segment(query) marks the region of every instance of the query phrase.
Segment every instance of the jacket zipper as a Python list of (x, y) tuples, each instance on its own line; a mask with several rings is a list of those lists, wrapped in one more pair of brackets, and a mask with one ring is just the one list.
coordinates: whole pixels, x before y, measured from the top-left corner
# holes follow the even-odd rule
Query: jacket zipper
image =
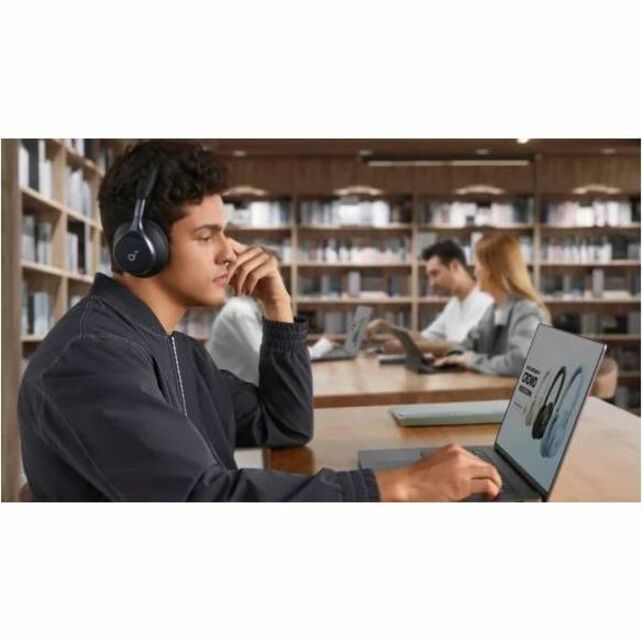
[(188, 416), (187, 411), (183, 384), (179, 364), (177, 353), (176, 349), (174, 336), (172, 336), (171, 340), (176, 368), (178, 376), (178, 380), (180, 389), (184, 413), (187, 418)]
[[(189, 419), (186, 406), (186, 402), (182, 378), (177, 353), (174, 336), (171, 336), (171, 343), (178, 379), (184, 413), (185, 417)], [(201, 434), (201, 436), (210, 449), (214, 457), (222, 468), (226, 468), (210, 440)]]

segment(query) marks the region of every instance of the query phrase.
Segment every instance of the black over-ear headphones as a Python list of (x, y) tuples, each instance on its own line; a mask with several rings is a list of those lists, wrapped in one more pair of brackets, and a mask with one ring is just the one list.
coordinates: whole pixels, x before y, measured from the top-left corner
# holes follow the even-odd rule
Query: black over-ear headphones
[(112, 255), (118, 267), (124, 271), (138, 277), (150, 277), (161, 271), (167, 264), (169, 260), (169, 240), (160, 226), (155, 222), (143, 219), (147, 201), (153, 189), (157, 178), (158, 168), (154, 167), (148, 176), (140, 180), (137, 186), (135, 206), (132, 223), (122, 223), (115, 232), (112, 249)]
[[(548, 390), (545, 398), (532, 426), (532, 435), (533, 439), (542, 439), (548, 426), (550, 420), (554, 409), (558, 402), (565, 382), (566, 374), (566, 369), (563, 365), (555, 376)], [(556, 395), (553, 402), (548, 402), (552, 391), (556, 384), (559, 383)]]

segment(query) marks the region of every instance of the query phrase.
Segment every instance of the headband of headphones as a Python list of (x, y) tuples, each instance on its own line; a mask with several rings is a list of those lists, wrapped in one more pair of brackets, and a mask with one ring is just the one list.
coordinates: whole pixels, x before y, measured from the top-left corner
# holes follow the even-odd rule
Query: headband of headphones
[(551, 393), (557, 382), (561, 379), (560, 383), (557, 389), (555, 399), (552, 405), (554, 409), (555, 408), (559, 400), (565, 382), (566, 376), (566, 367), (562, 366), (558, 371), (555, 376), (548, 390), (542, 406), (545, 407), (549, 400)]

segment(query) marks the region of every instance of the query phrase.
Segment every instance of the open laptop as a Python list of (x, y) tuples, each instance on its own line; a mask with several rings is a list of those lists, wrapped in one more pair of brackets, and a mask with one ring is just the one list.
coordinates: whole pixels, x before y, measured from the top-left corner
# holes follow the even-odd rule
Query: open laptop
[(372, 312), (372, 308), (367, 306), (358, 306), (356, 309), (354, 319), (348, 332), (343, 346), (333, 348), (319, 357), (310, 357), (313, 362), (336, 360), (353, 359), (357, 356), (367, 328)]
[[(502, 476), (503, 486), (497, 500), (502, 501), (545, 501), (549, 498), (573, 432), (605, 352), (606, 345), (540, 324), (535, 334), (493, 446), (465, 446), (469, 451), (494, 465)], [(413, 448), (394, 450), (368, 450), (359, 452), (359, 464), (361, 468), (379, 469), (406, 466), (434, 452), (438, 448)], [(483, 501), (486, 497), (474, 494), (466, 501)]]
[(397, 327), (391, 327), (390, 331), (401, 344), (405, 354), (403, 355), (382, 355), (379, 359), (380, 365), (403, 364), (408, 369), (414, 372), (422, 374), (428, 374), (450, 370), (456, 370), (460, 367), (448, 364), (438, 367), (434, 366), (434, 357), (424, 355), (414, 341), (411, 336), (405, 329)]

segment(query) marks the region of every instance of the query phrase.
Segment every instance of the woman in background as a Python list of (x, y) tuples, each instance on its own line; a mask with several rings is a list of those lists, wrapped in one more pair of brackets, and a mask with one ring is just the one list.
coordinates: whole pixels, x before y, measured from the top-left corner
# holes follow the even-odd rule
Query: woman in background
[(517, 376), (520, 372), (535, 331), (540, 322), (550, 323), (551, 315), (531, 282), (518, 240), (509, 233), (496, 233), (483, 236), (475, 247), (475, 275), (479, 288), (492, 296), (494, 302), (486, 311), (479, 322), (457, 346), (434, 364), (438, 366), (444, 364), (458, 365), (484, 373), (507, 376)]

